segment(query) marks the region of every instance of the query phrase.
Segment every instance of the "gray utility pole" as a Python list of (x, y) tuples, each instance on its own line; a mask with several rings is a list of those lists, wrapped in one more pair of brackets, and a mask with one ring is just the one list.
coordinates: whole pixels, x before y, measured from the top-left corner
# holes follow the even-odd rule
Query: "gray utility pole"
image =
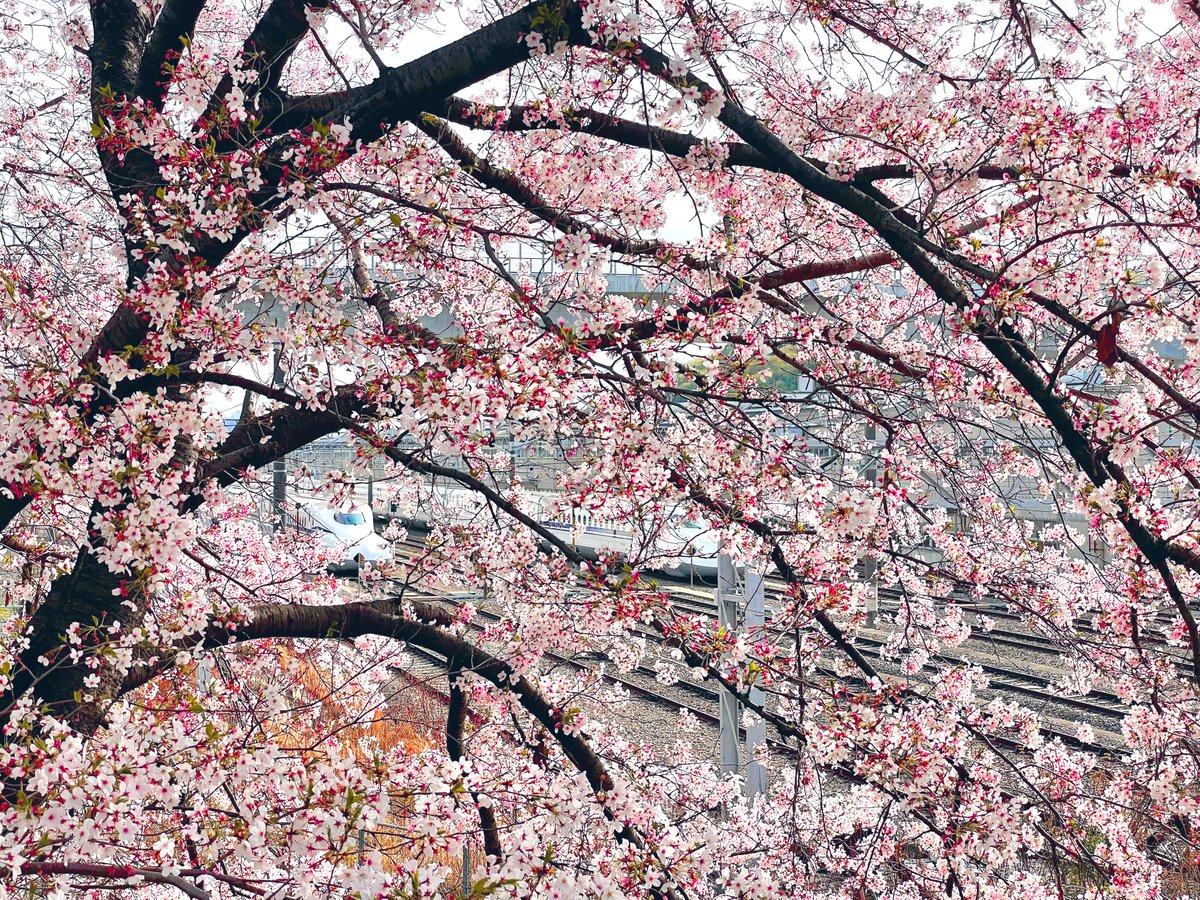
[(210, 668), (211, 662), (208, 658), (203, 657), (198, 661), (196, 672), (197, 693), (206, 695), (210, 692), (212, 685), (212, 672)]
[[(273, 483), (272, 496), (274, 527), (275, 532), (282, 531), (286, 523), (287, 485), (287, 472), (284, 458), (277, 458), (273, 464), (272, 479)], [(282, 358), (282, 343), (276, 346), (272, 378), (272, 387), (281, 387), (283, 383)]]
[(868, 583), (868, 593), (866, 601), (867, 627), (875, 628), (878, 619), (879, 603), (879, 582), (877, 573), (878, 565), (876, 560), (869, 558), (863, 560), (863, 574)]
[[(740, 770), (739, 737), (739, 703), (728, 689), (721, 687), (719, 695), (720, 751), (722, 772), (735, 773)], [(719, 624), (732, 631), (737, 628), (741, 595), (737, 572), (729, 555), (722, 553), (718, 557), (718, 583), (716, 591)]]
[[(729, 555), (723, 553), (718, 555), (718, 584), (716, 594), (719, 624), (733, 631), (738, 625), (741, 601), (747, 600), (745, 623), (747, 630), (761, 629), (765, 622), (765, 578), (760, 574), (746, 570), (744, 590), (737, 570)], [(740, 772), (742, 760), (739, 734), (740, 704), (729, 690), (722, 687), (719, 693), (721, 771), (732, 773)], [(766, 789), (766, 773), (764, 767), (755, 760), (755, 750), (766, 743), (766, 724), (761, 721), (747, 729), (744, 790), (750, 803)], [(761, 688), (754, 687), (749, 690), (749, 699), (761, 707), (766, 699)]]
[[(749, 802), (753, 804), (755, 798), (766, 791), (766, 773), (764, 767), (754, 759), (756, 748), (766, 744), (766, 723), (760, 718), (757, 723), (748, 727), (746, 733), (746, 742), (747, 752), (745, 788)], [(765, 624), (765, 580), (763, 575), (746, 569), (746, 585), (747, 605), (745, 626), (749, 633), (760, 632)], [(756, 686), (749, 690), (749, 700), (760, 708), (765, 704), (765, 697), (761, 688)]]

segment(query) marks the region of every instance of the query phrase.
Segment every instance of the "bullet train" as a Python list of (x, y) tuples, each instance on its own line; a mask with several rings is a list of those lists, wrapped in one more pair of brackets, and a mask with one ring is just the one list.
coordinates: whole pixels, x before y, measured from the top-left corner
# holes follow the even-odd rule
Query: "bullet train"
[[(559, 510), (555, 508), (556, 494), (536, 493), (531, 495), (534, 502), (533, 518), (549, 532), (585, 557), (594, 558), (604, 550), (627, 556), (634, 543), (635, 533), (623, 523), (583, 510)], [(718, 546), (714, 533), (702, 524), (692, 521), (678, 521), (671, 523), (655, 544), (651, 555), (657, 568), (673, 573), (713, 579), (717, 571)], [(477, 515), (484, 507), (484, 500), (469, 490), (438, 490), (427, 495), (418, 503), (391, 503), (390, 514), (412, 528), (426, 529), (431, 519), (441, 522), (465, 522)]]
[(379, 564), (392, 560), (393, 554), (391, 543), (376, 533), (374, 527), (374, 515), (370, 509), (356, 504), (349, 504), (336, 507), (318, 500), (310, 499), (297, 501), (294, 512), (295, 523), (299, 528), (319, 536), (322, 542), (328, 546), (345, 548), (345, 556), (341, 562), (329, 565), (330, 570), (336, 572), (356, 571), (362, 564)]

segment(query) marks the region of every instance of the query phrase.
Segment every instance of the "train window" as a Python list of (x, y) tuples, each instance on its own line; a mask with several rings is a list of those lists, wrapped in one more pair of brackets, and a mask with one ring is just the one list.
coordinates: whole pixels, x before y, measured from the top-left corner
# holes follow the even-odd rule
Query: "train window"
[(365, 524), (366, 520), (362, 513), (355, 512), (345, 513), (339, 512), (334, 514), (334, 521), (339, 524), (346, 525), (358, 525)]

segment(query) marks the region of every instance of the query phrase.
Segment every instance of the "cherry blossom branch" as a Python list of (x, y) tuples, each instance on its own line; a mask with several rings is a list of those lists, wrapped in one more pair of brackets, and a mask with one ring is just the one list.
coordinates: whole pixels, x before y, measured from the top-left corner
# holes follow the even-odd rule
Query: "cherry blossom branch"
[(170, 874), (162, 870), (124, 865), (76, 862), (70, 863), (40, 862), (27, 862), (20, 865), (20, 874), (27, 876), (53, 877), (62, 876), (76, 876), (108, 880), (137, 881), (172, 886), (194, 900), (211, 900), (211, 895), (187, 879), (202, 876), (221, 877), (217, 870), (199, 869), (181, 870), (179, 874)]
[[(211, 624), (205, 631), (177, 645), (176, 652), (199, 648), (208, 649), (266, 639), (328, 639), (345, 640), (370, 635), (390, 638), (434, 652), (511, 694), (559, 743), (568, 759), (586, 778), (609, 819), (614, 817), (604, 798), (615, 785), (605, 765), (583, 736), (564, 728), (556, 709), (525, 676), (518, 674), (509, 664), (452, 633), (457, 621), (449, 613), (425, 601), (402, 597), (379, 601), (366, 601), (327, 606), (295, 604), (266, 604), (248, 610), (243, 622), (237, 625)], [(122, 686), (122, 694), (137, 688), (176, 664), (173, 656), (131, 671)], [(637, 831), (628, 824), (619, 823), (618, 839), (641, 848), (645, 845)], [(404, 615), (405, 607), (412, 609), (413, 616)]]
[(721, 147), (728, 166), (753, 168), (776, 171), (771, 161), (746, 144), (734, 142), (716, 144), (689, 134), (616, 116), (591, 108), (573, 108), (550, 118), (539, 107), (516, 104), (503, 107), (453, 96), (448, 99), (441, 113), (450, 121), (473, 129), (506, 132), (556, 131), (588, 135), (608, 140), (636, 149), (655, 150), (677, 157), (687, 157), (692, 151)]
[[(307, 9), (319, 10), (328, 7), (330, 0), (272, 0), (266, 10), (257, 20), (238, 57), (244, 67), (255, 76), (247, 82), (258, 90), (255, 106), (272, 115), (280, 102), (277, 92), (283, 72), (301, 40), (311, 30)], [(200, 118), (200, 122), (217, 123), (234, 87), (233, 73), (228, 73), (221, 80), (213, 92), (209, 104)]]
[[(534, 3), (455, 42), (388, 71), (365, 87), (318, 97), (290, 98), (272, 124), (278, 128), (311, 125), (312, 118), (348, 116), (355, 139), (370, 142), (384, 135), (394, 124), (407, 120), (459, 90), (528, 58), (531, 49), (521, 40), (542, 5)], [(97, 122), (111, 116), (112, 96), (138, 96), (140, 55), (148, 25), (141, 7), (130, 0), (111, 0), (92, 4), (95, 38), (91, 52), (93, 117)], [(250, 62), (276, 85), (281, 69), (275, 68), (295, 47), (302, 18), (308, 28), (302, 5), (294, 0), (272, 0), (270, 21), (261, 23), (248, 42), (261, 50)], [(91, 372), (101, 359), (126, 347), (140, 347), (149, 327), (149, 316), (122, 301), (86, 351), (79, 365), (79, 380), (96, 381)], [(135, 190), (151, 192), (163, 182), (154, 159), (136, 147), (124, 155), (100, 151), (105, 173), (115, 198)], [(244, 224), (229, 239), (215, 240), (196, 232), (188, 236), (195, 246), (192, 255), (215, 268), (250, 231)], [(261, 213), (277, 207), (282, 198), (278, 189), (282, 171), (277, 162), (266, 164), (267, 180), (255, 199)], [(6, 526), (30, 504), (33, 495), (19, 496), (10, 488), (0, 492), (0, 529)], [(568, 23), (580, 24), (578, 8), (569, 4), (566, 13)], [(215, 110), (224, 94), (219, 86), (208, 106)], [(146, 266), (130, 264), (130, 282)], [(179, 257), (167, 253), (168, 263), (179, 267)]]
[(326, 213), (339, 233), (351, 256), (352, 263), (351, 275), (365, 303), (375, 309), (385, 334), (394, 334), (398, 329), (399, 324), (391, 307), (390, 299), (386, 290), (376, 285), (370, 273), (361, 242), (354, 236), (346, 222), (342, 218), (328, 209)]
[[(668, 320), (645, 319), (619, 326), (618, 330), (641, 340), (660, 333), (681, 332), (691, 328), (693, 316), (709, 316), (724, 309), (724, 301), (756, 289), (767, 292), (796, 283), (859, 273), (901, 263), (899, 258), (893, 251), (878, 251), (854, 257), (807, 263), (778, 270), (758, 276), (731, 277), (729, 286), (707, 297), (692, 301), (685, 305)], [(949, 232), (952, 237), (961, 238), (982, 229), (996, 220), (998, 216), (980, 216)], [(889, 364), (901, 365), (909, 372), (915, 371), (892, 355), (856, 339), (846, 344), (853, 349), (861, 349), (869, 355), (881, 358), (880, 354), (886, 354)], [(770, 293), (762, 293), (764, 305), (789, 315), (799, 312), (795, 306)], [(1033, 197), (1020, 201), (1003, 214), (1016, 212), (1036, 204), (1040, 198)]]
[[(656, 240), (642, 240), (624, 237), (582, 220), (564, 210), (551, 205), (513, 173), (502, 170), (470, 149), (448, 126), (446, 122), (432, 116), (423, 116), (413, 120), (418, 128), (433, 139), (466, 172), (481, 183), (506, 195), (520, 204), (523, 209), (565, 234), (585, 233), (597, 244), (624, 254), (636, 256), (664, 256), (671, 252), (670, 246)], [(713, 264), (686, 254), (683, 259), (684, 264), (693, 269), (709, 269)]]
[[(1063, 304), (1007, 277), (1003, 273), (991, 270), (931, 241), (924, 240), (920, 243), (925, 249), (962, 271), (990, 285), (1002, 286), (1012, 291), (1020, 291), (1022, 296), (1045, 309), (1074, 330), (1077, 338), (1086, 337), (1098, 342), (1102, 329), (1097, 327), (1097, 322), (1088, 322), (1079, 317)], [(1176, 403), (1200, 423), (1200, 403), (1185, 396), (1161, 375), (1146, 365), (1144, 361), (1121, 346), (1114, 337), (1112, 349), (1115, 359), (1127, 364)]]
[[(200, 380), (244, 388), (288, 405), (238, 426), (223, 446), (224, 454), (202, 471), (202, 479), (217, 478), (224, 484), (238, 480), (233, 468), (259, 467), (319, 437), (345, 429), (357, 435), (372, 447), (415, 473), (441, 477), (458, 482), (483, 496), (488, 502), (531, 530), (570, 561), (579, 564), (586, 562), (584, 557), (493, 488), (471, 474), (449, 467), (419, 459), (415, 453), (401, 450), (392, 442), (372, 432), (362, 421), (370, 412), (359, 399), (360, 390), (355, 386), (343, 387), (334, 392), (343, 402), (326, 404), (346, 411), (295, 409), (301, 399), (283, 389), (264, 385), (243, 377), (229, 374), (205, 373)], [(263, 443), (257, 435), (271, 437)]]
[[(735, 141), (716, 142), (690, 134), (617, 116), (589, 107), (576, 107), (550, 115), (537, 106), (518, 104), (500, 106), (455, 96), (448, 99), (442, 115), (454, 123), (475, 129), (504, 133), (551, 131), (589, 135), (633, 148), (660, 152), (683, 159), (691, 154), (718, 148), (724, 165), (731, 168), (750, 168), (775, 173), (781, 172), (777, 163), (747, 143)], [(935, 164), (930, 170), (958, 178), (975, 177), (985, 181), (1017, 180), (1030, 173), (1024, 167), (982, 163), (962, 169)], [(864, 164), (854, 170), (851, 182), (862, 189), (877, 181), (915, 179), (922, 173), (905, 163)], [(1111, 178), (1127, 178), (1137, 170), (1117, 163), (1106, 172)], [(827, 172), (828, 162), (806, 155), (806, 160), (817, 169)]]
[[(723, 124), (780, 166), (781, 170), (810, 191), (864, 220), (943, 302), (965, 313), (974, 301), (924, 252), (922, 237), (896, 218), (892, 211), (846, 182), (832, 179), (794, 152), (760, 121), (735, 104), (727, 103), (718, 115)], [(1076, 463), (1098, 489), (1112, 479), (1127, 486), (1129, 482), (1109, 458), (1106, 450), (1092, 445), (1085, 433), (1076, 426), (1074, 418), (1034, 367), (1036, 357), (1013, 326), (980, 318), (971, 327), (981, 342), (1041, 408)], [(1188, 634), (1192, 658), (1193, 679), (1200, 685), (1200, 628), (1168, 569), (1168, 548), (1166, 542), (1154, 536), (1122, 501), (1118, 518), (1138, 548), (1158, 571)], [(672, 76), (670, 62), (660, 52), (645, 46), (639, 48), (642, 62), (657, 76), (680, 86), (696, 89), (704, 96), (713, 96), (714, 90), (694, 75)]]
[[(729, 521), (736, 523), (769, 542), (771, 546), (770, 559), (786, 583), (799, 589), (801, 583), (792, 565), (777, 542), (775, 533), (766, 523), (740, 515), (727, 504), (712, 497), (697, 487), (679, 472), (673, 472), (670, 477), (673, 484), (692, 501)], [(867, 678), (878, 681), (880, 677), (878, 672), (846, 635), (822, 609), (811, 609), (812, 616), (838, 648)]]
[[(415, 473), (445, 478), (459, 483), (482, 495), (489, 503), (529, 529), (571, 562), (581, 565), (588, 560), (547, 528), (522, 511), (498, 492), (473, 475), (450, 467), (420, 460), (415, 454), (404, 451), (389, 443), (385, 443), (381, 448), (389, 458)], [(380, 439), (369, 432), (361, 424), (347, 422), (346, 426), (379, 448)]]

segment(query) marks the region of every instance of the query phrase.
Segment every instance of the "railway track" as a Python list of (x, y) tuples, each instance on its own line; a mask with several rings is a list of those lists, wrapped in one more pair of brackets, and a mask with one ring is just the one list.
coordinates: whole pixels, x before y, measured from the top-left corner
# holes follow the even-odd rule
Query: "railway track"
[[(1041, 664), (1029, 662), (1019, 669), (981, 659), (987, 651), (978, 651), (957, 657), (944, 653), (930, 654), (931, 660), (956, 665), (964, 662), (977, 666), (988, 675), (993, 695), (1013, 694), (1039, 701), (1044, 708), (1065, 707), (1091, 715), (1118, 728), (1126, 713), (1120, 700), (1114, 693), (1096, 689), (1085, 698), (1064, 695), (1056, 685), (1058, 671)], [(853, 641), (866, 655), (886, 666), (888, 661), (883, 656), (887, 633), (877, 629), (862, 629)], [(1011, 631), (995, 642), (991, 631), (981, 637), (988, 643), (1001, 643), (1035, 653), (1059, 654), (1061, 650), (1049, 643), (1026, 643), (1021, 633)], [(712, 618), (718, 617), (715, 602), (672, 592), (672, 603), (686, 611)], [(1111, 744), (1123, 743), (1120, 734), (1100, 727), (1097, 732), (1106, 734)], [(786, 635), (784, 630), (773, 630), (776, 636)]]
[[(671, 696), (632, 677), (605, 672), (604, 680), (650, 702), (678, 710), (686, 710), (701, 721), (713, 724), (720, 723), (716, 708), (719, 702), (719, 689), (682, 679), (671, 686), (676, 695)], [(1043, 713), (1042, 735), (1047, 739), (1057, 739), (1069, 746), (1104, 756), (1112, 755), (1113, 747), (1123, 744), (1121, 735), (1103, 728), (1093, 728), (1098, 741), (1083, 741), (1077, 735), (1074, 723)], [(998, 696), (1006, 692), (1049, 700), (1054, 699), (1036, 687), (1020, 683), (1020, 673), (997, 670), (1004, 683), (990, 693)], [(1124, 714), (1111, 707), (1076, 698), (1070, 698), (1072, 707), (1114, 721)], [(543, 657), (554, 664), (566, 666), (582, 671), (594, 670), (594, 664), (583, 659), (569, 657), (556, 653), (546, 653)], [(493, 611), (479, 608), (470, 627), (475, 633), (482, 633), (485, 628), (480, 619), (492, 624), (498, 623), (503, 618)], [(447, 664), (444, 659), (428, 651), (410, 647), (409, 651), (444, 670)], [(1025, 751), (1025, 743), (996, 735), (992, 740), (996, 745), (1012, 751)], [(650, 681), (656, 680), (658, 672), (645, 665), (639, 665), (629, 673)], [(863, 684), (860, 680), (822, 670), (822, 674), (847, 682)], [(772, 737), (773, 747), (786, 749), (790, 746), (778, 737)], [(638, 632), (649, 638), (659, 639), (657, 633), (644, 628)], [(691, 701), (680, 699), (678, 693), (690, 694)]]
[[(719, 715), (707, 708), (666, 695), (631, 679), (606, 673), (605, 680), (626, 690), (631, 694), (653, 703), (689, 713), (697, 719), (711, 725), (719, 725)], [(439, 655), (423, 648), (409, 646), (406, 651), (411, 656), (445, 674), (448, 662)], [(699, 685), (681, 682), (678, 686), (685, 691), (698, 694), (702, 700), (717, 704), (718, 696), (715, 690)], [(581, 671), (591, 669), (587, 663), (557, 654), (545, 654), (548, 658), (561, 665), (566, 665)], [(768, 744), (776, 750), (794, 753), (796, 749), (778, 738), (768, 737)], [(501, 617), (493, 613), (482, 610), (476, 613), (497, 622)], [(640, 665), (636, 671), (649, 677), (654, 677), (655, 673)], [(472, 623), (473, 631), (482, 631), (482, 626)], [(739, 725), (739, 732), (744, 736), (744, 730)]]
[[(1040, 713), (1044, 723), (1043, 736), (1100, 755), (1110, 755), (1113, 748), (1124, 744), (1118, 727), (1126, 712), (1116, 696), (1106, 691), (1093, 691), (1086, 697), (1065, 696), (1055, 685), (1056, 672), (1047, 666), (1029, 663), (1019, 669), (965, 654), (963, 659), (941, 653), (930, 656), (935, 661), (953, 664), (966, 662), (980, 667), (989, 677), (992, 697), (1017, 697)], [(648, 701), (687, 711), (708, 724), (719, 722), (715, 709), (719, 695), (717, 689), (683, 679), (672, 686), (675, 692), (689, 694), (691, 703), (665, 694), (635, 679), (606, 672), (605, 679)], [(999, 635), (994, 630), (985, 634), (988, 642), (1054, 656), (1061, 652), (1048, 638), (1002, 629)], [(715, 601), (708, 594), (679, 585), (668, 588), (673, 603), (688, 612), (716, 618)], [(885, 670), (889, 662), (883, 658), (886, 631), (862, 631), (855, 643)], [(1049, 711), (1083, 713), (1095, 720), (1091, 723), (1097, 740), (1093, 742), (1079, 740), (1075, 723)], [(546, 655), (552, 662), (581, 669), (594, 668), (588, 662), (555, 654)], [(413, 653), (444, 668), (446, 661), (418, 648), (409, 648)], [(658, 673), (641, 665), (630, 673), (654, 681)], [(479, 609), (476, 616), (495, 623), (500, 617), (491, 610)], [(1015, 750), (1026, 749), (1019, 742), (998, 738), (996, 744)], [(415, 553), (424, 543), (411, 539), (398, 546)], [(782, 584), (768, 582), (769, 594), (779, 595)], [(656, 641), (661, 638), (656, 632), (643, 628), (642, 635)], [(892, 606), (899, 601), (881, 596), (881, 605)], [(833, 676), (845, 681), (855, 681), (844, 676)], [(896, 678), (896, 673), (885, 673), (888, 678)], [(980, 603), (970, 604), (978, 612)], [(484, 627), (476, 622), (473, 627), (480, 630)], [(780, 748), (788, 745), (776, 740)]]
[[(1019, 650), (1023, 653), (1060, 659), (1066, 648), (1061, 640), (1031, 630), (1021, 615), (1013, 612), (1000, 599), (984, 600), (951, 596), (934, 598), (940, 603), (953, 604), (976, 616), (1014, 623), (1012, 628), (990, 626), (985, 629), (973, 628), (971, 640), (975, 645), (990, 645), (999, 659), (1004, 648)], [(1168, 645), (1165, 639), (1154, 634), (1148, 627), (1140, 636), (1142, 646), (1154, 646), (1160, 654), (1168, 656), (1183, 675), (1191, 677), (1192, 661), (1182, 649)], [(716, 617), (715, 602), (710, 594), (688, 588), (673, 587), (668, 590), (673, 600), (698, 613)], [(1110, 637), (1099, 632), (1089, 623), (1077, 620), (1073, 624), (1078, 640), (1088, 641), (1090, 635), (1095, 645), (1115, 654), (1135, 647), (1115, 644)], [(879, 589), (879, 608), (881, 612), (895, 613), (907, 599), (902, 591), (887, 587)], [(767, 597), (781, 595), (785, 587), (783, 583), (767, 579)], [(865, 629), (859, 641), (868, 647), (877, 635), (887, 633), (877, 629)], [(1002, 675), (1006, 669), (977, 658), (977, 662), (996, 675)], [(1121, 702), (1111, 693), (1096, 691), (1092, 692), (1114, 703)], [(1162, 620), (1148, 625), (1164, 624)]]
[[(1028, 630), (1015, 630), (991, 626), (985, 630), (973, 630), (979, 641), (1003, 647), (1010, 647), (1031, 653), (1058, 657), (1064, 649), (1060, 640)], [(962, 602), (943, 597), (938, 602), (953, 603), (978, 616), (985, 615), (992, 619), (1001, 619), (1024, 625), (1022, 617), (995, 603), (983, 608), (976, 602)], [(668, 590), (674, 602), (688, 607), (693, 611), (715, 616), (715, 603), (708, 595), (694, 591)], [(900, 609), (905, 600), (902, 593), (893, 589), (880, 588), (880, 612), (894, 612)], [(1102, 637), (1092, 626), (1076, 622), (1076, 630)], [(1144, 643), (1161, 645), (1166, 642), (1146, 634)], [(1190, 667), (1190, 662), (1175, 653), (1178, 665)], [(781, 594), (782, 590), (768, 591), (768, 596)], [(1112, 647), (1112, 642), (1105, 640), (1105, 646)]]

